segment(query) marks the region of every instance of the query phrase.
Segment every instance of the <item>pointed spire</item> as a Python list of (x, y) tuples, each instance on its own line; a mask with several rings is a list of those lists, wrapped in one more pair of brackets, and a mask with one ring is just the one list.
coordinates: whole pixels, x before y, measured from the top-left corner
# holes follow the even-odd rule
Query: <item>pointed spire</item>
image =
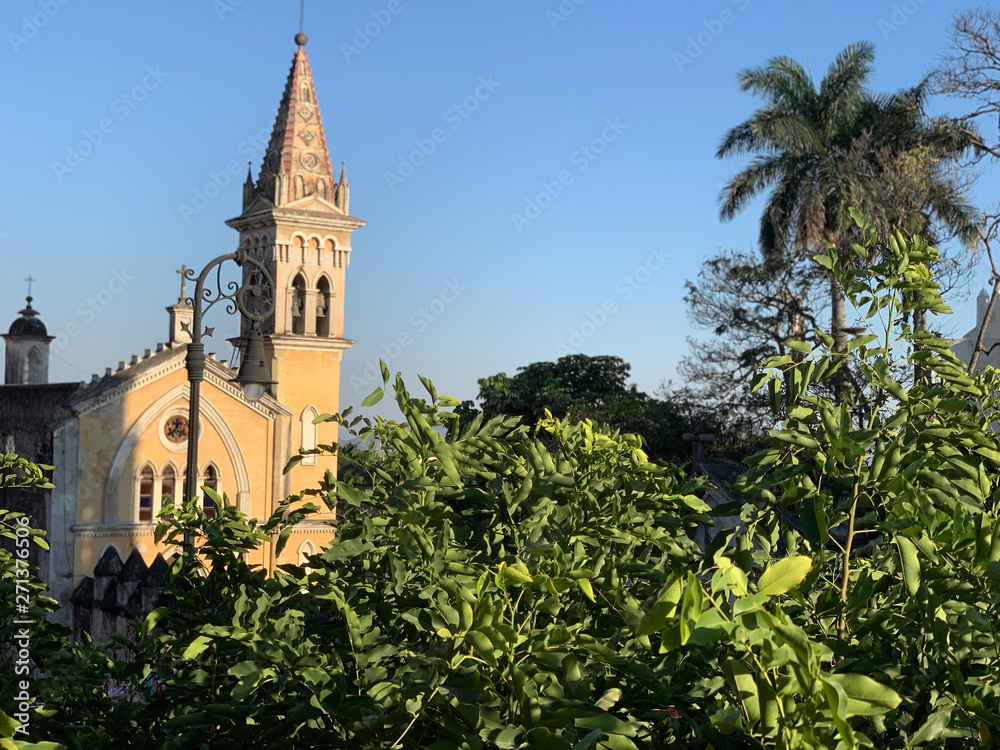
[(280, 206), (310, 195), (323, 194), (323, 188), (318, 185), (321, 179), (326, 187), (332, 187), (334, 181), (325, 132), (317, 100), (309, 59), (305, 47), (309, 37), (300, 32), (295, 39), (298, 46), (287, 81), (275, 125), (256, 187), (256, 195), (264, 197), (276, 205)]
[(243, 187), (243, 211), (246, 211), (253, 202), (253, 201), (256, 196), (256, 191), (252, 174), (252, 163), (248, 161), (248, 171), (247, 178)]
[(346, 162), (342, 160), (342, 169), (336, 195), (337, 201), (337, 207), (341, 209), (344, 213), (349, 213), (349, 184), (346, 175)]

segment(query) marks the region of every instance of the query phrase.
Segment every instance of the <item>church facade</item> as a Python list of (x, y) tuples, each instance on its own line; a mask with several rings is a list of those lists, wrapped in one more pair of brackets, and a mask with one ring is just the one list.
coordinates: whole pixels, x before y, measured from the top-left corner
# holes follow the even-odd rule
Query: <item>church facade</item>
[[(8, 500), (48, 530), (50, 551), (36, 560), (54, 595), (63, 606), (56, 619), (70, 624), (69, 599), (111, 548), (123, 559), (139, 554), (148, 566), (159, 556), (176, 553), (153, 539), (158, 511), (183, 496), (186, 473), (196, 470), (200, 485), (217, 489), (249, 516), (265, 520), (285, 497), (319, 484), (329, 471), (336, 475), (336, 457), (309, 456), (286, 476), (284, 466), (299, 450), (337, 442), (337, 424), (313, 424), (319, 414), (339, 410), (340, 362), (352, 342), (344, 337), (345, 274), (350, 261), (352, 232), (365, 224), (349, 214), (350, 189), (344, 168), (335, 178), (307, 52), (305, 34), (300, 34), (268, 149), (256, 181), (247, 176), (240, 215), (226, 223), (238, 232), (238, 245), (267, 267), (274, 280), (275, 313), (264, 323), (265, 347), (274, 383), (260, 400), (251, 404), (234, 381), (237, 369), (210, 356), (201, 392), (199, 466), (185, 466), (191, 432), (185, 359), (194, 307), (185, 293), (169, 308), (169, 340), (85, 383), (48, 384), (48, 333), (30, 299), (6, 336), (5, 386), (0, 387), (0, 438), (6, 448), (36, 462), (52, 464), (55, 489)], [(333, 515), (326, 513), (296, 527), (280, 559), (270, 547), (253, 562), (269, 570), (319, 550), (331, 538)], [(248, 329), (233, 342), (242, 355)], [(212, 500), (204, 498), (206, 514), (214, 515)]]

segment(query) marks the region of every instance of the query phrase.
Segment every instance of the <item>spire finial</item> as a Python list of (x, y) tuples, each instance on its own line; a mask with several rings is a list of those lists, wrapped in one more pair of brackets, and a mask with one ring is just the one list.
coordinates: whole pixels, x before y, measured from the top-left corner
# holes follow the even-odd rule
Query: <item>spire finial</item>
[(301, 0), (300, 11), (300, 29), (295, 38), (295, 43), (300, 47), (304, 47), (308, 42), (308, 37), (304, 32), (304, 20), (305, 0)]
[(25, 280), (28, 284), (28, 299), (30, 304), (32, 292), (32, 284), (38, 280), (29, 275)]

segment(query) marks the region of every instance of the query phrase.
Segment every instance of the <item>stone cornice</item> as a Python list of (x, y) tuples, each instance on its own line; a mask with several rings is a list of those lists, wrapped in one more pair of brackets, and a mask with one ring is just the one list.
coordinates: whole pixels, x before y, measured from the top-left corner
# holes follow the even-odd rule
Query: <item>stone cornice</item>
[(357, 341), (341, 338), (283, 334), (273, 334), (267, 337), (269, 342), (276, 349), (314, 351), (343, 351), (352, 347)]
[(293, 225), (297, 228), (329, 231), (334, 230), (351, 232), (366, 225), (366, 221), (347, 215), (330, 213), (325, 214), (309, 211), (298, 211), (294, 209), (276, 207), (227, 220), (226, 224), (238, 231), (259, 230), (279, 225)]
[[(96, 395), (88, 396), (85, 389), (73, 405), (73, 409), (76, 414), (83, 416), (121, 399), (128, 394), (172, 373), (185, 368), (185, 360), (186, 346), (181, 345), (157, 353), (154, 357), (161, 357), (163, 361), (136, 374), (129, 373), (128, 367), (108, 377), (122, 379), (119, 385), (106, 389), (101, 389)], [(245, 400), (239, 388), (231, 382), (234, 372), (214, 359), (207, 359), (206, 380), (217, 388), (268, 419), (273, 419), (277, 416), (291, 417), (291, 413), (271, 396), (265, 395), (260, 401), (251, 403)]]

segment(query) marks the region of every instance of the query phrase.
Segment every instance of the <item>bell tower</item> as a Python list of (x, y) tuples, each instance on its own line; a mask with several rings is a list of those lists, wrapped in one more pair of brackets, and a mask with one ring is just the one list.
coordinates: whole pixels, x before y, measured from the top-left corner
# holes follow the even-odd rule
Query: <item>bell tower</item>
[(38, 317), (38, 313), (32, 306), (33, 299), (29, 294), (26, 308), (19, 313), (21, 317), (15, 320), (7, 333), (2, 336), (6, 341), (5, 385), (35, 385), (48, 383), (49, 357), (49, 346), (54, 337), (48, 335), (46, 327)]
[[(301, 32), (294, 38), (297, 46), (267, 151), (256, 183), (250, 173), (244, 186), (242, 215), (226, 223), (239, 232), (239, 244), (268, 267), (276, 283), (274, 315), (263, 326), (273, 379), (272, 395), (294, 415), (278, 438), (278, 454), (286, 458), (297, 454), (300, 448), (338, 442), (336, 424), (312, 425), (312, 419), (320, 414), (338, 412), (341, 354), (355, 342), (344, 337), (345, 273), (350, 261), (352, 232), (366, 223), (349, 215), (349, 186), (343, 165), (338, 180), (334, 177), (326, 135), (306, 49), (308, 37)], [(285, 479), (282, 495), (316, 485), (328, 468), (336, 473), (336, 459), (317, 459), (314, 455)], [(247, 330), (238, 345), (243, 351)]]

